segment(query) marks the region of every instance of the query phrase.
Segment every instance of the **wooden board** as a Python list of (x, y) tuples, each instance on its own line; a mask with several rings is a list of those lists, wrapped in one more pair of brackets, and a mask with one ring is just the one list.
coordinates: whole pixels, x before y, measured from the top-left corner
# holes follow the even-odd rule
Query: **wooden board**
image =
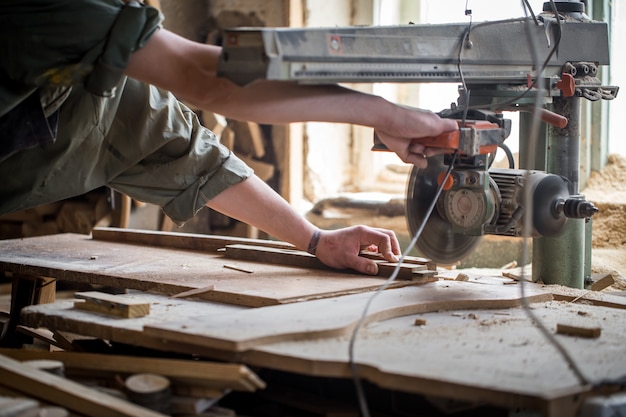
[(122, 318), (129, 318), (142, 317), (148, 315), (150, 311), (150, 303), (140, 300), (129, 300), (123, 297), (106, 293), (96, 291), (76, 292), (75, 297), (79, 299), (74, 303), (74, 307), (85, 310), (109, 315)]
[[(307, 300), (376, 290), (384, 281), (380, 278), (339, 271), (326, 271), (268, 264), (239, 260), (225, 259), (219, 254), (167, 248), (161, 248), (94, 240), (84, 235), (62, 234), (32, 238), (0, 241), (0, 269), (5, 271), (122, 288), (128, 288), (170, 295), (213, 285), (215, 290), (201, 293), (198, 297), (207, 300), (254, 307), (289, 303)], [(390, 288), (419, 284), (419, 282), (397, 281)], [(247, 274), (236, 268), (253, 272)]]
[[(520, 408), (548, 409), (556, 404), (562, 407), (554, 416), (577, 414), (566, 411), (568, 407), (577, 407), (592, 388), (580, 384), (565, 361), (533, 324), (521, 308), (500, 310), (459, 310), (452, 312), (435, 312), (396, 318), (365, 327), (359, 334), (355, 348), (355, 357), (361, 377), (385, 388), (465, 401), (497, 405), (513, 409)], [(558, 340), (592, 381), (622, 377), (626, 372), (626, 357), (623, 353), (623, 347), (626, 342), (626, 314), (623, 310), (589, 305), (574, 305), (564, 302), (553, 301), (532, 306), (553, 335), (558, 322), (563, 321), (581, 326), (591, 326), (604, 323), (602, 335), (596, 340), (557, 335)], [(349, 336), (345, 335), (326, 339), (289, 341), (258, 347), (242, 355), (242, 360), (251, 365), (260, 364), (291, 372), (299, 372), (311, 375), (349, 378), (351, 374), (348, 359)], [(415, 317), (427, 318), (427, 326), (414, 326)]]
[[(360, 330), (355, 350), (360, 376), (384, 388), (507, 407), (554, 408), (576, 406), (588, 388), (580, 386), (560, 356), (538, 331), (521, 308), (507, 308), (516, 304), (515, 293), (519, 294), (519, 285), (502, 285), (503, 279), (479, 279), (473, 276), (470, 282), (445, 281), (416, 288), (411, 287), (382, 293), (402, 292), (428, 304), (440, 291), (448, 300), (447, 308), (470, 308), (488, 305), (489, 309), (455, 310), (420, 313), (412, 307), (403, 316), (370, 323)], [(350, 332), (342, 331), (335, 335), (321, 333), (319, 338), (298, 338), (257, 346), (247, 351), (233, 354), (185, 342), (179, 336), (163, 338), (160, 332), (149, 335), (142, 331), (142, 325), (153, 327), (155, 323), (183, 321), (197, 328), (200, 321), (227, 323), (243, 332), (251, 326), (241, 321), (244, 309), (215, 303), (189, 301), (150, 295), (153, 299), (151, 316), (138, 319), (122, 320), (100, 317), (95, 322), (83, 312), (72, 308), (70, 301), (59, 301), (53, 304), (27, 307), (22, 314), (23, 320), (31, 326), (50, 326), (97, 337), (108, 336), (112, 339), (163, 350), (197, 353), (206, 356), (240, 361), (248, 365), (316, 376), (349, 378), (348, 347)], [(626, 375), (626, 357), (620, 353), (626, 341), (626, 309), (550, 301), (530, 305), (553, 333), (558, 322), (582, 327), (603, 326), (602, 335), (595, 340), (556, 335), (586, 372), (593, 379)], [(280, 321), (302, 321), (303, 326), (292, 325), (298, 331), (318, 320), (335, 325), (333, 319), (360, 315), (367, 293), (338, 298), (250, 310), (259, 312), (303, 305), (327, 303), (333, 306), (298, 317), (282, 314), (272, 321), (258, 324), (257, 336), (280, 326)], [(556, 290), (531, 284), (526, 290), (530, 294), (541, 293), (541, 289)], [(494, 294), (496, 300), (507, 294), (501, 301), (489, 302), (488, 292)], [(426, 320), (427, 325), (415, 326), (417, 317)], [(470, 303), (474, 297), (479, 297), (478, 303)], [(424, 292), (423, 297), (416, 296), (415, 292)]]
[[(309, 268), (331, 270), (331, 268), (326, 266), (315, 256), (306, 252), (297, 250), (280, 248), (263, 247), (251, 245), (235, 244), (225, 246), (224, 255), (227, 258), (270, 263), (274, 265), (290, 265)], [(397, 266), (398, 270), (396, 279), (418, 281), (425, 283), (434, 281), (431, 276), (426, 276), (419, 273), (426, 270), (427, 266), (428, 260), (424, 261), (423, 264), (418, 264), (405, 262), (401, 264), (387, 262), (380, 255), (375, 261), (378, 265), (378, 276), (386, 277), (390, 277)], [(436, 271), (432, 271), (436, 276)]]
[[(218, 317), (200, 316), (192, 322), (184, 321), (147, 325), (143, 328), (146, 334), (210, 348), (234, 351), (243, 351), (266, 344), (292, 340), (313, 339), (345, 335), (352, 330), (357, 323), (368, 300), (373, 294), (359, 294), (335, 299), (328, 299), (243, 311)], [(440, 281), (422, 286), (383, 291), (377, 294), (368, 312), (366, 322), (380, 321), (411, 314), (460, 309), (508, 308), (520, 305), (520, 294), (517, 288), (501, 285), (478, 285), (470, 283)], [(551, 294), (534, 286), (528, 289), (527, 298), (529, 302), (547, 301), (553, 299)]]
[(5, 385), (14, 390), (19, 391), (28, 396), (40, 399), (52, 404), (57, 404), (80, 414), (98, 417), (126, 416), (131, 417), (163, 417), (164, 415), (89, 388), (64, 378), (56, 376), (51, 374), (20, 363), (7, 357), (0, 355), (0, 385)]
[(223, 390), (228, 389), (243, 391), (254, 391), (265, 387), (263, 381), (246, 366), (238, 364), (217, 363), (195, 360), (170, 359), (86, 353), (66, 352), (61, 351), (56, 352), (10, 349), (0, 349), (0, 354), (20, 361), (45, 359), (63, 362), (67, 372), (78, 371), (82, 372), (114, 374), (130, 374), (155, 373), (171, 379), (173, 382)]
[(92, 229), (92, 237), (94, 240), (145, 245), (160, 247), (164, 247), (202, 251), (207, 252), (214, 252), (230, 244), (243, 244), (279, 248), (294, 249), (294, 246), (286, 242), (226, 236), (185, 233), (127, 229), (106, 227)]
[(55, 332), (55, 339), (60, 331), (107, 340), (112, 342), (145, 347), (168, 352), (177, 352), (187, 354), (194, 354), (226, 361), (233, 361), (233, 355), (225, 352), (202, 348), (179, 341), (166, 340), (143, 333), (143, 329), (146, 325), (180, 320), (192, 322), (200, 312), (204, 315), (218, 316), (233, 313), (247, 308), (228, 304), (180, 299), (174, 299), (166, 296), (134, 291), (130, 293), (119, 296), (130, 300), (138, 298), (149, 301), (151, 306), (151, 314), (144, 317), (121, 320), (115, 317), (92, 313), (74, 308), (74, 303), (73, 299), (61, 300), (54, 303), (29, 306), (22, 310), (20, 320), (23, 325), (33, 328), (49, 328)]

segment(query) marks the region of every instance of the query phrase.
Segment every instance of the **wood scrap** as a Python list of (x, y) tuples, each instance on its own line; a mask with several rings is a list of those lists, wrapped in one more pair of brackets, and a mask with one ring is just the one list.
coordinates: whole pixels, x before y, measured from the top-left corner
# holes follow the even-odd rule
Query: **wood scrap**
[[(227, 245), (224, 252), (226, 258), (285, 265), (328, 270), (332, 270), (313, 255), (303, 251), (298, 250), (263, 247), (250, 245), (235, 244), (233, 245)], [(418, 281), (422, 280), (426, 282), (432, 281), (431, 277), (425, 277), (414, 274), (424, 269), (424, 265), (420, 265), (409, 263), (403, 263), (399, 265), (396, 263), (391, 263), (383, 260), (377, 262), (379, 269), (378, 276), (385, 277), (389, 277), (398, 266), (399, 270), (397, 277), (398, 279)]]
[(241, 272), (248, 273), (253, 273), (254, 271), (231, 265), (225, 264), (224, 267), (225, 268)]
[(171, 406), (171, 392), (169, 379), (161, 375), (150, 373), (133, 374), (124, 380), (124, 384), (129, 400), (138, 405), (160, 412), (169, 414)]
[(89, 291), (75, 293), (75, 297), (83, 301), (76, 301), (73, 306), (79, 309), (96, 312), (123, 318), (132, 318), (143, 317), (149, 314), (150, 310), (150, 304), (141, 300), (135, 300), (96, 291)]
[(63, 362), (67, 373), (79, 371), (106, 374), (116, 373), (125, 374), (156, 373), (164, 376), (176, 383), (180, 383), (219, 390), (230, 389), (241, 391), (253, 391), (264, 388), (265, 384), (257, 375), (244, 365), (175, 359), (152, 358), (128, 356), (95, 354), (93, 353), (29, 351), (12, 349), (0, 349), (0, 354), (19, 360), (48, 359)]
[(214, 398), (199, 398), (189, 397), (173, 396), (171, 399), (170, 413), (174, 414), (197, 415), (202, 413), (211, 407), (217, 404), (221, 398), (220, 397)]
[(39, 403), (33, 399), (23, 398), (16, 398), (0, 397), (0, 417), (13, 417), (33, 415), (37, 415), (37, 411), (39, 407)]
[(109, 417), (113, 416), (126, 417), (164, 417), (164, 415), (99, 392), (67, 379), (41, 371), (20, 363), (3, 355), (0, 355), (0, 385), (5, 386), (31, 397), (61, 406), (79, 414), (95, 417)]
[[(407, 255), (403, 259), (403, 263), (420, 265), (424, 265), (426, 269), (436, 271), (438, 267), (436, 263), (429, 258), (420, 257)], [(359, 255), (366, 258), (376, 260), (385, 261), (381, 253), (363, 250), (362, 250)]]
[(182, 249), (194, 250), (206, 252), (214, 252), (230, 244), (247, 244), (259, 246), (293, 249), (294, 246), (285, 242), (225, 236), (196, 234), (128, 229), (114, 228), (109, 227), (107, 228), (95, 228), (91, 231), (93, 240), (103, 241), (125, 243)]
[(592, 277), (593, 282), (589, 288), (593, 291), (600, 291), (614, 284), (615, 280), (612, 274), (594, 274)]
[(215, 289), (215, 285), (209, 285), (209, 286), (201, 288), (185, 291), (171, 296), (171, 298), (187, 298), (203, 294), (207, 292), (212, 291)]
[(601, 333), (601, 327), (587, 327), (571, 325), (557, 323), (556, 332), (558, 334), (587, 338), (596, 338), (600, 337)]

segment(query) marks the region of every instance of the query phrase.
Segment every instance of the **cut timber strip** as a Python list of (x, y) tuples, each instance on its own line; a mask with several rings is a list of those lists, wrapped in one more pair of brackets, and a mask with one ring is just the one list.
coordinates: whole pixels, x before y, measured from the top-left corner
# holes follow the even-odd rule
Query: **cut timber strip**
[(249, 244), (259, 246), (293, 249), (294, 246), (285, 242), (256, 239), (222, 236), (169, 232), (113, 228), (94, 228), (92, 231), (92, 237), (94, 240), (145, 245), (202, 251), (207, 252), (214, 252), (230, 244)]
[(165, 414), (158, 413), (86, 387), (80, 384), (22, 364), (5, 356), (0, 355), (0, 385), (9, 387), (13, 390), (18, 391), (32, 398), (37, 398), (46, 402), (62, 406), (79, 414), (95, 417), (163, 417)]
[(597, 327), (585, 327), (569, 325), (558, 323), (556, 329), (556, 333), (564, 335), (581, 337), (586, 338), (596, 338), (600, 337), (601, 333), (601, 328)]
[[(426, 269), (434, 271), (438, 270), (437, 269), (437, 264), (428, 258), (412, 256), (405, 256), (402, 263), (420, 265), (424, 265)], [(366, 251), (360, 251), (360, 256), (365, 257), (371, 259), (384, 261), (382, 254), (376, 252)]]
[(150, 310), (150, 303), (138, 300), (134, 300), (96, 291), (76, 292), (75, 297), (85, 301), (78, 301), (74, 303), (74, 307), (79, 309), (96, 312), (123, 318), (132, 318), (143, 317), (149, 314)]
[[(227, 245), (223, 255), (227, 258), (275, 264), (288, 265), (309, 268), (332, 270), (324, 264), (315, 256), (303, 251), (288, 249), (272, 248), (248, 245), (237, 244), (233, 245)], [(402, 263), (399, 268), (398, 279), (417, 281), (430, 282), (437, 279), (430, 276), (425, 276), (416, 273), (424, 270), (427, 266), (410, 263)], [(396, 263), (391, 263), (383, 260), (377, 262), (379, 269), (378, 276), (389, 277), (394, 271), (397, 265)], [(350, 272), (355, 273), (351, 269)]]
[(64, 363), (67, 372), (76, 371), (85, 371), (112, 374), (119, 373), (129, 374), (134, 373), (155, 373), (165, 376), (174, 382), (178, 382), (215, 389), (232, 389), (242, 391), (252, 391), (266, 387), (265, 383), (253, 372), (244, 365), (216, 363), (203, 361), (192, 361), (177, 359), (167, 359), (85, 353), (33, 351), (10, 349), (0, 349), (0, 354), (21, 361), (27, 360), (42, 359), (56, 360)]

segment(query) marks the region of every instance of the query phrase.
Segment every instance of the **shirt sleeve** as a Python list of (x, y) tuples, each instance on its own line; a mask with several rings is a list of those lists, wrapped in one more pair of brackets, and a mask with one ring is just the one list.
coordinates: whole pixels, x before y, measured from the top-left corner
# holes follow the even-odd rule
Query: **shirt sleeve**
[[(91, 83), (93, 92), (103, 95), (109, 94), (106, 88), (112, 88), (122, 75), (131, 53), (142, 46), (146, 41), (160, 26), (162, 17), (157, 9), (132, 1), (127, 4), (119, 0), (3, 0), (0, 4), (0, 54), (3, 58), (0, 64), (0, 98), (0, 115), (9, 110), (3, 107), (11, 105), (11, 95), (15, 98), (22, 97), (30, 90), (40, 87), (68, 86), (83, 83)], [(101, 83), (99, 92), (97, 79), (104, 80), (108, 77), (112, 79)]]

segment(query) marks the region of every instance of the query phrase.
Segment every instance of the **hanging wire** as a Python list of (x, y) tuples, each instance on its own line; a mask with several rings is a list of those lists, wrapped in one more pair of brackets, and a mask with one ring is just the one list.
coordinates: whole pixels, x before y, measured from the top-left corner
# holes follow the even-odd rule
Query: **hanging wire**
[[(523, 264), (521, 273), (520, 286), (521, 301), (523, 309), (528, 317), (536, 326), (548, 342), (557, 350), (568, 365), (579, 381), (582, 386), (589, 385), (589, 381), (573, 358), (561, 343), (553, 335), (530, 307), (526, 294), (525, 261), (528, 259), (530, 232), (532, 225), (532, 199), (530, 187), (524, 187), (523, 200), (526, 208), (526, 212), (523, 219), (524, 223), (524, 232), (522, 250), (522, 258)], [(528, 149), (536, 149), (538, 138), (541, 104), (541, 97), (544, 91), (544, 87), (542, 83), (535, 83), (537, 91), (532, 114), (533, 114), (530, 132), (528, 139)], [(540, 62), (537, 45), (535, 43), (535, 39), (532, 35), (531, 28), (527, 25), (527, 35), (530, 49), (534, 62), (538, 64)], [(534, 166), (534, 152), (529, 152), (528, 161), (530, 167)], [(558, 20), (557, 10), (553, 0), (550, 0), (551, 6)], [(528, 177), (531, 172), (527, 170), (525, 176), (525, 184), (529, 184)], [(527, 13), (526, 7), (526, 3), (522, 1), (525, 13)], [(537, 73), (537, 79), (541, 77), (541, 73)]]
[(437, 189), (436, 193), (428, 208), (420, 226), (408, 246), (402, 254), (397, 264), (389, 278), (384, 282), (368, 300), (363, 310), (360, 318), (353, 330), (349, 343), (349, 362), (356, 391), (358, 403), (361, 411), (362, 417), (369, 417), (370, 415), (366, 398), (358, 371), (358, 365), (355, 360), (354, 350), (358, 333), (365, 322), (370, 307), (375, 298), (391, 284), (396, 279), (403, 261), (413, 248), (417, 242), (433, 210), (450, 175), (458, 155), (458, 151), (455, 151), (453, 155), (452, 160), (441, 183)]

